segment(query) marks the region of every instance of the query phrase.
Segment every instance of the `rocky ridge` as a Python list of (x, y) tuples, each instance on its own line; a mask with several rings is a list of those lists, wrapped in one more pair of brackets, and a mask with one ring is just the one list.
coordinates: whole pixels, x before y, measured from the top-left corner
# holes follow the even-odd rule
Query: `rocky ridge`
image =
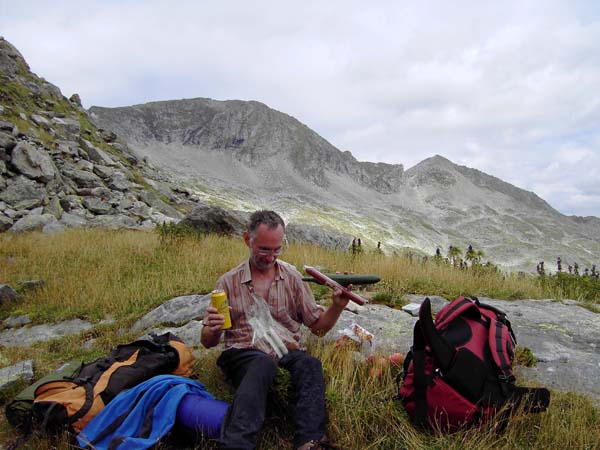
[(256, 102), (199, 99), (158, 102), (119, 108), (90, 107), (91, 119), (100, 126), (126, 136), (128, 145), (157, 165), (169, 171), (173, 179), (184, 183), (204, 201), (235, 209), (250, 210), (256, 207), (276, 208), (291, 222), (324, 226), (351, 236), (361, 237), (364, 243), (373, 247), (380, 241), (386, 253), (410, 247), (432, 255), (438, 246), (444, 253), (451, 244), (464, 249), (470, 244), (483, 252), (494, 262), (511, 269), (533, 271), (538, 261), (545, 260), (549, 269), (559, 255), (565, 264), (579, 263), (579, 267), (595, 265), (600, 257), (600, 220), (593, 218), (579, 218), (562, 215), (536, 195), (477, 170), (455, 164), (439, 155), (430, 158), (405, 171), (402, 166), (359, 162), (348, 152), (340, 151), (294, 118)]
[(66, 227), (150, 228), (157, 224), (179, 220), (197, 201), (190, 192), (179, 188), (142, 160), (112, 132), (98, 128), (91, 123), (76, 94), (69, 99), (63, 96), (59, 88), (32, 73), (22, 55), (8, 42), (0, 37), (0, 231), (20, 232), (30, 230), (42, 230), (50, 233), (60, 231)]
[(397, 192), (403, 172), (403, 166), (381, 163), (359, 162), (348, 152), (341, 152), (316, 133), (294, 118), (255, 101), (246, 102), (234, 100), (222, 102), (204, 98), (186, 100), (158, 102), (122, 108), (110, 108), (92, 107), (89, 113), (101, 123), (110, 115), (110, 127), (120, 134), (127, 133), (129, 142), (143, 145), (149, 141), (166, 145), (175, 144), (203, 149), (216, 154), (226, 155), (247, 166), (259, 169), (266, 159), (283, 159), (304, 178), (322, 188), (328, 188), (333, 184), (327, 171), (346, 174), (365, 186), (382, 193)]

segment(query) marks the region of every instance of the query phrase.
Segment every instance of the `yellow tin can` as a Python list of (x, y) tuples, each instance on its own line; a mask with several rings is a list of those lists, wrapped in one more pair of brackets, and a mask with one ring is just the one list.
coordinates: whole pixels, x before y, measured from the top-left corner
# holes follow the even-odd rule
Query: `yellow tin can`
[(227, 296), (224, 290), (215, 290), (211, 292), (211, 306), (217, 309), (218, 313), (223, 315), (225, 320), (223, 325), (220, 329), (228, 329), (232, 327), (229, 308)]

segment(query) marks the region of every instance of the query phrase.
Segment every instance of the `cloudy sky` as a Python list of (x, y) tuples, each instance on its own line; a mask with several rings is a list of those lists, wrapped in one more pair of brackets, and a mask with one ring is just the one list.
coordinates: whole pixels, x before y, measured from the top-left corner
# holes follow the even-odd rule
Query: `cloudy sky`
[(403, 164), (406, 169), (437, 153), (459, 164), (476, 168), (538, 194), (562, 213), (600, 216), (600, 1), (483, 1), (303, 1), (230, 0), (169, 2), (153, 0), (54, 1), (0, 0), (0, 33), (21, 51), (34, 72), (60, 87), (64, 95), (79, 93), (85, 106), (122, 106), (158, 100), (204, 97), (219, 99), (257, 100), (299, 119), (341, 150), (350, 150), (357, 159)]

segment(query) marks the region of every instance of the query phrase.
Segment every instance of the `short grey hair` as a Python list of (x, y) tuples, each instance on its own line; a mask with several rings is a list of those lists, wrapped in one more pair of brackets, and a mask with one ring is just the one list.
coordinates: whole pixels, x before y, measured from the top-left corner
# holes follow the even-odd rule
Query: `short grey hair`
[(247, 230), (252, 238), (254, 238), (256, 233), (257, 228), (262, 224), (266, 225), (270, 229), (274, 229), (281, 225), (285, 232), (285, 224), (283, 220), (280, 215), (273, 211), (269, 210), (260, 210), (255, 212), (250, 216), (247, 228)]

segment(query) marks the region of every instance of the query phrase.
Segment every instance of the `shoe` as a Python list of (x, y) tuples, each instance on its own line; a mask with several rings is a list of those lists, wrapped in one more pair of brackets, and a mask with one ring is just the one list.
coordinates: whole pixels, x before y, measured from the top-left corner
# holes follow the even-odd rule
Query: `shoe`
[(312, 440), (307, 442), (298, 448), (297, 450), (338, 450), (338, 447), (334, 446), (332, 442), (327, 437), (323, 436), (323, 437), (317, 440)]

